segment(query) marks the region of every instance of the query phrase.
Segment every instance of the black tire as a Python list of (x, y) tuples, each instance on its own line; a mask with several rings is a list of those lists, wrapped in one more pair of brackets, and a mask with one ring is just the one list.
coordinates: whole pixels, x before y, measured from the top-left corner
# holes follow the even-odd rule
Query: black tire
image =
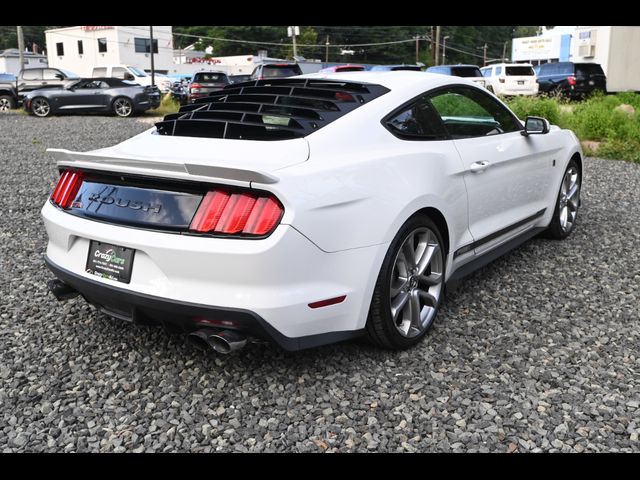
[[(444, 284), (446, 260), (446, 254), (439, 229), (429, 217), (423, 214), (416, 214), (403, 225), (391, 243), (382, 265), (374, 290), (365, 330), (367, 340), (376, 346), (387, 349), (400, 350), (408, 348), (418, 343), (432, 326), (439, 310), (444, 294)], [(399, 255), (402, 247), (409, 235), (417, 229), (424, 229), (425, 227), (435, 234), (441, 253), (441, 288), (432, 314), (428, 323), (420, 333), (411, 338), (402, 335), (393, 320), (391, 313), (391, 304), (390, 293), (392, 277), (394, 273), (394, 266)]]
[(6, 111), (17, 108), (16, 107), (16, 102), (14, 98), (10, 95), (0, 95), (0, 111)]
[[(563, 178), (554, 207), (554, 214), (548, 228), (545, 232), (546, 236), (553, 239), (561, 240), (568, 237), (575, 229), (578, 211), (580, 206), (580, 198), (582, 179), (581, 172), (578, 164), (575, 159), (571, 159), (563, 175)], [(565, 185), (565, 180), (569, 172), (576, 172), (577, 178), (576, 180), (578, 188), (574, 202), (569, 202), (563, 193), (563, 189)], [(567, 215), (570, 215), (571, 208), (575, 206), (575, 215), (570, 223), (570, 225), (562, 222), (562, 212), (566, 205), (567, 209)]]
[(126, 97), (117, 97), (112, 104), (112, 109), (113, 113), (120, 117), (124, 118), (134, 116), (135, 112), (134, 106), (132, 100)]
[(49, 102), (47, 98), (41, 97), (36, 97), (31, 100), (31, 113), (38, 117), (42, 118), (47, 117), (51, 115), (51, 107)]

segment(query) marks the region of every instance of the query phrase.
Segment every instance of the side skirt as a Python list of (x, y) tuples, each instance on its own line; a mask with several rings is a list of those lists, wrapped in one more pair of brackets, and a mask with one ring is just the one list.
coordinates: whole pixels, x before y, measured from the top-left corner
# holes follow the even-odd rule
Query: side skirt
[(525, 231), (520, 235), (504, 243), (474, 259), (458, 268), (447, 281), (446, 286), (449, 291), (455, 290), (462, 279), (477, 270), (483, 267), (524, 243), (546, 229), (546, 227), (538, 227)]

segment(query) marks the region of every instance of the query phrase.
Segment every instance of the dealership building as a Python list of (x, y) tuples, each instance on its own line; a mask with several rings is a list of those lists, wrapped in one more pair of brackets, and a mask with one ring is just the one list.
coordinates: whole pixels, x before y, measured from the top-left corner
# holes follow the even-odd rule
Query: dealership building
[[(94, 66), (101, 66), (121, 64), (137, 67), (144, 70), (149, 70), (151, 65), (151, 38), (149, 26), (75, 26), (49, 30), (45, 32), (46, 39), (48, 63), (50, 67), (69, 70), (81, 76), (88, 76)], [(153, 26), (153, 44), (155, 69), (161, 71), (168, 71), (173, 64), (173, 43), (171, 26)]]
[(514, 39), (512, 45), (512, 61), (520, 63), (531, 63), (535, 65), (542, 63), (567, 61), (585, 63), (597, 63), (601, 65), (607, 77), (607, 90), (612, 92), (621, 91), (640, 91), (640, 26), (576, 26), (574, 27), (556, 27), (539, 36)]

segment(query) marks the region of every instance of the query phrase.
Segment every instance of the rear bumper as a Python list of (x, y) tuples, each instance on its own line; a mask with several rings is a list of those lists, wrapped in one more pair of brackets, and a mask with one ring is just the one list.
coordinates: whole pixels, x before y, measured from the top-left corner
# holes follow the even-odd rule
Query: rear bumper
[[(296, 338), (286, 337), (258, 315), (250, 310), (217, 307), (173, 300), (130, 291), (77, 275), (57, 265), (45, 255), (44, 262), (57, 278), (81, 294), (87, 302), (109, 315), (135, 323), (144, 323), (151, 321), (179, 328), (187, 332), (204, 327), (229, 329), (241, 331), (249, 335), (271, 341), (287, 351), (296, 351), (355, 338), (362, 335), (362, 331), (333, 332)], [(224, 320), (226, 324), (201, 324), (202, 319)]]
[[(181, 311), (174, 312), (176, 322), (192, 329), (198, 317), (213, 320), (226, 320), (225, 312), (244, 312), (242, 328), (252, 319), (261, 318), (272, 330), (264, 328), (268, 335), (284, 348), (293, 350), (353, 337), (364, 327), (380, 262), (380, 254), (386, 252), (386, 244), (331, 253), (324, 252), (291, 226), (281, 225), (267, 238), (256, 240), (214, 238), (146, 230), (105, 223), (74, 216), (54, 206), (48, 200), (41, 211), (49, 239), (47, 250), (48, 263), (56, 267), (62, 281), (68, 282), (65, 271), (74, 276), (70, 281), (77, 290), (85, 295), (86, 285), (99, 285), (117, 301), (107, 304), (125, 317), (137, 315), (140, 306), (151, 308), (150, 313), (143, 309), (139, 312), (152, 318), (165, 311), (172, 311), (167, 305), (186, 305), (200, 312), (196, 315), (178, 315)], [(90, 239), (135, 249), (131, 279), (128, 284), (97, 277), (85, 271), (87, 262)], [(344, 295), (346, 299), (340, 303), (320, 308), (309, 308), (311, 303)], [(94, 303), (102, 304), (93, 289), (85, 296)], [(154, 297), (156, 307), (132, 299)], [(214, 316), (201, 315), (206, 312)], [(124, 311), (118, 305), (125, 305)]]

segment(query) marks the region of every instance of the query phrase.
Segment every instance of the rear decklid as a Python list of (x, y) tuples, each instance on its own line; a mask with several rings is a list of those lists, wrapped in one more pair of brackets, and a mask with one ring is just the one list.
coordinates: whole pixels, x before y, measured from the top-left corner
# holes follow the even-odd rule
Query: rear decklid
[(506, 66), (505, 69), (506, 85), (508, 89), (515, 90), (528, 90), (534, 88), (536, 83), (536, 76), (533, 67), (524, 65), (526, 66)]

